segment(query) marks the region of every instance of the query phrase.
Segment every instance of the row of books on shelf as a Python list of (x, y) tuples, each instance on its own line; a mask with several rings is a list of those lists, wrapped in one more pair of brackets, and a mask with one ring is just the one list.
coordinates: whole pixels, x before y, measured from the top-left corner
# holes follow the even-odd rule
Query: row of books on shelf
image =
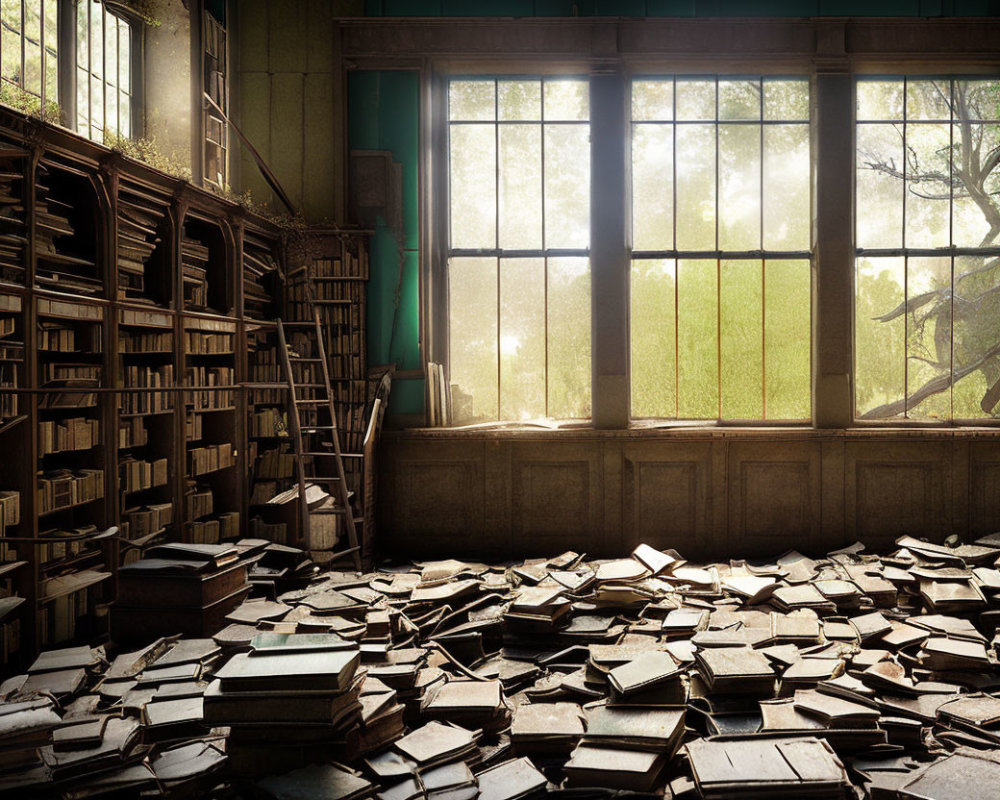
[(273, 449), (269, 449), (261, 453), (256, 460), (254, 470), (255, 479), (281, 479), (295, 477), (295, 453)]
[(288, 527), (286, 523), (268, 523), (259, 517), (254, 517), (250, 519), (248, 527), (249, 531), (249, 536), (253, 538), (266, 540), (276, 544), (288, 545)]
[(212, 514), (214, 505), (214, 500), (212, 490), (204, 487), (198, 487), (195, 481), (189, 480), (186, 483), (185, 499), (185, 518), (189, 521), (194, 521)]
[(47, 363), (41, 364), (41, 377), (42, 385), (49, 385), (53, 384), (83, 386), (95, 386), (99, 384), (103, 368), (99, 365), (71, 363), (59, 363)]
[(203, 433), (203, 418), (199, 413), (188, 412), (185, 417), (185, 438), (188, 442), (201, 440)]
[(234, 353), (234, 334), (228, 333), (198, 331), (186, 330), (184, 334), (185, 353), (192, 355), (205, 355), (228, 354)]
[(100, 425), (98, 420), (81, 417), (76, 417), (57, 421), (51, 421), (43, 420), (38, 422), (38, 438), (40, 455), (71, 451), (90, 449), (100, 443)]
[[(88, 639), (94, 636), (98, 628), (106, 627), (107, 605), (102, 600), (100, 583), (94, 583), (56, 597), (40, 609), (38, 621), (42, 647), (49, 647), (77, 639)], [(89, 575), (78, 573), (81, 583), (88, 579), (94, 579)], [(109, 573), (99, 573), (109, 577)]]
[(19, 282), (23, 281), (24, 263), (24, 251), (27, 240), (25, 234), (24, 175), (22, 162), (15, 158), (6, 158), (0, 166), (0, 276), (5, 280)]
[(128, 493), (140, 491), (165, 485), (168, 479), (168, 466), (166, 457), (150, 461), (131, 459), (124, 459), (120, 464), (121, 491)]
[(13, 391), (19, 388), (18, 368), (16, 364), (10, 363), (0, 364), (0, 420), (17, 416), (20, 408), (19, 395)]
[(40, 532), (39, 539), (46, 540), (35, 545), (36, 556), (43, 568), (49, 568), (67, 560), (75, 560), (89, 553), (97, 553), (98, 549), (93, 538), (99, 531), (95, 525), (85, 525), (73, 528), (55, 528)]
[(90, 325), (78, 331), (74, 328), (61, 323), (43, 321), (38, 324), (38, 348), (45, 351), (68, 352), (102, 352), (102, 338), (100, 325)]
[[(249, 368), (249, 378), (251, 382), (262, 383), (278, 383), (284, 381), (281, 366), (278, 362), (276, 347), (275, 348), (261, 349), (252, 352)], [(307, 372), (296, 371), (296, 378), (303, 374), (302, 382), (311, 382), (312, 372), (312, 365), (297, 363), (296, 367), (307, 368)]]
[(134, 540), (147, 536), (161, 530), (173, 522), (173, 502), (165, 502), (128, 508), (124, 510), (122, 517), (122, 534), (124, 538)]
[(20, 492), (11, 490), (0, 491), (0, 535), (6, 527), (18, 525), (21, 519), (20, 510)]
[(152, 353), (171, 352), (173, 347), (173, 332), (165, 331), (141, 332), (137, 331), (123, 330), (119, 340), (121, 351), (127, 353)]
[(195, 410), (211, 410), (231, 408), (235, 403), (235, 370), (230, 367), (209, 367), (199, 366), (187, 368), (186, 373), (186, 385), (202, 387), (185, 393), (185, 403), (193, 406)]
[(216, 544), (223, 540), (237, 538), (239, 535), (240, 515), (238, 511), (219, 513), (216, 518), (191, 522), (185, 526), (185, 541), (194, 544)]
[[(174, 368), (172, 364), (165, 364), (157, 367), (143, 366), (126, 366), (123, 371), (123, 378), (126, 387), (136, 389), (164, 389), (173, 387), (175, 383)], [(173, 405), (172, 393), (165, 391), (140, 391), (120, 393), (122, 413), (135, 414), (157, 413), (171, 409)]]
[(148, 444), (149, 438), (148, 431), (142, 418), (133, 418), (119, 421), (118, 436), (118, 445), (119, 449), (123, 449), (133, 447), (139, 447)]
[(38, 509), (42, 514), (62, 508), (70, 507), (104, 497), (104, 470), (94, 469), (85, 469), (75, 470), (61, 469), (40, 474), (38, 481)]
[(210, 256), (209, 248), (197, 240), (184, 236), (181, 243), (182, 276), (185, 304), (194, 307), (206, 307), (208, 302), (207, 267)]
[(192, 448), (188, 450), (188, 474), (197, 476), (233, 466), (235, 462), (236, 454), (231, 443), (227, 442), (218, 444)]
[(256, 437), (287, 436), (287, 413), (280, 409), (267, 407), (257, 409), (250, 414), (249, 436)]

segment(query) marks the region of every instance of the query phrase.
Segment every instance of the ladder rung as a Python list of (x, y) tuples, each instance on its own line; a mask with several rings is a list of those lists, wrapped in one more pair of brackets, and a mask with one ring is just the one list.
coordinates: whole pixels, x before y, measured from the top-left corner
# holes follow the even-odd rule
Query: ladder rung
[(289, 360), (294, 362), (301, 363), (320, 363), (322, 359), (316, 358), (305, 357), (295, 356), (289, 356)]
[(308, 426), (306, 427), (301, 427), (300, 430), (303, 433), (314, 433), (322, 431), (328, 431), (335, 430), (334, 426)]
[(296, 389), (303, 388), (325, 388), (325, 384), (319, 383), (300, 383), (294, 382), (294, 386)]
[(324, 405), (330, 402), (328, 399), (298, 399), (295, 401), (296, 405)]
[(334, 457), (337, 455), (333, 452), (307, 452), (309, 451), (300, 453), (304, 457), (312, 456), (313, 457)]
[(311, 476), (304, 476), (306, 481), (317, 482), (330, 483), (335, 482), (339, 482), (341, 478), (337, 477), (315, 476), (309, 475)]

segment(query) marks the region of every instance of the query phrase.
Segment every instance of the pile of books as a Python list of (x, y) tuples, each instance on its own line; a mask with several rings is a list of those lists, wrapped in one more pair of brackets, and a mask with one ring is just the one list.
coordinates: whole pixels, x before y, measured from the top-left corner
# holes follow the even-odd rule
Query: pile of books
[(123, 189), (118, 196), (118, 238), (117, 257), (119, 284), (118, 293), (119, 299), (147, 300), (145, 275), (147, 263), (161, 241), (160, 228), (164, 220), (165, 208), (161, 205), (153, 202), (138, 194)]
[[(243, 243), (244, 308), (247, 315), (258, 318), (263, 318), (274, 315), (266, 313), (276, 300), (264, 285), (265, 280), (274, 287), (273, 277), (280, 274), (279, 265), (271, 243), (251, 231), (244, 231)], [(269, 276), (273, 276), (271, 280), (267, 280)]]
[(259, 633), (251, 640), (249, 652), (236, 654), (218, 671), (205, 693), (205, 719), (211, 724), (230, 728), (227, 750), (236, 770), (253, 775), (284, 770), (323, 760), (335, 752), (345, 753), (347, 733), (358, 727), (362, 716), (361, 692), (365, 674), (358, 672), (361, 656), (358, 646), (332, 633), (297, 634)]
[(23, 154), (19, 151), (13, 152), (8, 148), (3, 148), (0, 153), (3, 160), (0, 164), (0, 280), (22, 284), (24, 280), (26, 236), (24, 194), (24, 169)]
[(207, 308), (208, 300), (207, 268), (210, 256), (209, 248), (202, 243), (185, 235), (182, 240), (181, 245), (182, 275), (184, 301), (187, 308), (202, 309)]
[(246, 565), (240, 561), (237, 549), (231, 545), (170, 543), (153, 547), (145, 551), (144, 558), (119, 568), (118, 597), (111, 614), (112, 637), (117, 641), (139, 641), (153, 637), (181, 633), (191, 636), (208, 636), (223, 627), (225, 617), (244, 600), (250, 590)]

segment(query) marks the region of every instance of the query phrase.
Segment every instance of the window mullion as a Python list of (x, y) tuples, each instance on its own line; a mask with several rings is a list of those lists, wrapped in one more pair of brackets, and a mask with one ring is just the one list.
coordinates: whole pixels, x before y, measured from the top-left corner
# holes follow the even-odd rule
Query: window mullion
[(812, 386), (814, 425), (819, 428), (842, 428), (850, 426), (853, 420), (852, 366), (853, 276), (854, 254), (853, 246), (854, 98), (851, 76), (845, 72), (819, 72), (814, 82), (815, 156), (815, 273)]
[(626, 82), (620, 71), (595, 73), (590, 81), (591, 157), (591, 269), (592, 335), (592, 417), (594, 427), (600, 429), (627, 428), (629, 420), (628, 343), (628, 275), (626, 223), (628, 162), (625, 133), (629, 128)]

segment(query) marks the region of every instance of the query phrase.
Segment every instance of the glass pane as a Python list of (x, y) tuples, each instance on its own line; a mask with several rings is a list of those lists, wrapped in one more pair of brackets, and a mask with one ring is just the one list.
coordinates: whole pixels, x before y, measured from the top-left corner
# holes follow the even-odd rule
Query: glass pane
[(548, 412), (549, 417), (583, 419), (591, 417), (591, 289), (589, 260), (584, 258), (549, 258), (548, 263)]
[(967, 108), (967, 119), (982, 121), (995, 121), (1000, 120), (1000, 108), (998, 108), (998, 96), (1000, 96), (1000, 84), (995, 78), (986, 80), (961, 80), (955, 82), (954, 91), (957, 108), (955, 116), (961, 116), (959, 108)]
[(91, 4), (90, 23), (90, 39), (91, 55), (90, 66), (91, 72), (103, 78), (104, 72), (104, 50), (103, 45), (104, 41), (103, 28), (104, 12), (102, 4), (96, 0)]
[(500, 150), (499, 155), (500, 189), (499, 194), (499, 247), (505, 249), (540, 249), (542, 245), (542, 187), (541, 126), (533, 124), (508, 124), (499, 127)]
[(118, 67), (119, 73), (118, 85), (127, 92), (131, 92), (131, 27), (123, 21), (119, 21), (119, 63)]
[(24, 37), (40, 47), (41, 41), (41, 0), (28, 0), (24, 4)]
[(631, 413), (633, 417), (673, 418), (677, 415), (676, 356), (676, 266), (674, 260), (632, 260), (630, 287)]
[(661, 80), (636, 80), (631, 83), (632, 120), (643, 120), (664, 121), (673, 119), (673, 94), (674, 88), (673, 81), (669, 79)]
[(41, 96), (43, 79), (42, 64), (42, 52), (39, 44), (24, 40), (24, 54), (25, 64), (23, 89), (35, 95)]
[(719, 80), (718, 87), (719, 120), (761, 120), (761, 85), (759, 79), (741, 80)]
[[(90, 111), (91, 125), (99, 131), (103, 131), (105, 127), (104, 102), (104, 83), (97, 78), (91, 75), (90, 82), (91, 86), (90, 95), (91, 113)], [(92, 138), (99, 140), (103, 137), (100, 135)]]
[(513, 81), (503, 80), (498, 83), (498, 111), (500, 120), (526, 120), (537, 121), (541, 120), (541, 84), (540, 80), (524, 81)]
[(632, 128), (632, 199), (633, 247), (637, 250), (655, 250), (670, 249), (673, 244), (673, 125), (635, 124)]
[(714, 81), (697, 80), (678, 78), (676, 84), (676, 119), (689, 121), (712, 120), (716, 119), (716, 87)]
[(955, 262), (954, 342), (954, 365), (956, 381), (953, 391), (953, 415), (959, 419), (1000, 418), (1000, 407), (996, 393), (986, 394), (1000, 379), (1000, 366), (995, 358), (983, 361), (984, 356), (1000, 344), (1000, 292), (996, 291), (1000, 283), (1000, 259), (989, 257), (956, 257)]
[(905, 196), (906, 230), (905, 246), (912, 248), (948, 247), (950, 240), (949, 217), (949, 200), (951, 193), (950, 136), (949, 125), (924, 123), (907, 125), (907, 163), (908, 179)]
[(944, 420), (951, 419), (951, 397), (948, 388), (948, 376), (951, 371), (952, 320), (951, 281), (951, 259), (947, 257), (939, 258), (924, 258), (910, 257), (908, 261), (907, 291), (909, 310), (907, 314), (907, 417), (921, 419)]
[(810, 120), (809, 107), (809, 80), (783, 79), (772, 79), (764, 78), (763, 83), (763, 114), (765, 120), (782, 121), (806, 121)]
[(518, 259), (500, 260), (500, 318), (499, 341), (500, 373), (500, 418), (506, 420), (521, 420), (545, 416), (545, 360), (546, 356), (545, 333), (545, 267), (543, 259)]
[(683, 419), (717, 419), (719, 414), (718, 327), (717, 261), (713, 260), (687, 260), (678, 262), (677, 284), (678, 288), (678, 416)]
[(46, 49), (45, 60), (45, 95), (47, 103), (57, 103), (59, 99), (58, 86), (58, 56), (53, 52)]
[(77, 48), (77, 65), (85, 70), (89, 69), (89, 14), (92, 4), (87, 2), (79, 2), (77, 5), (77, 24), (76, 28)]
[(862, 248), (897, 248), (902, 246), (903, 208), (903, 184), (900, 171), (903, 159), (902, 126), (883, 124), (857, 125), (856, 244)]
[(4, 78), (20, 86), (22, 82), (21, 69), (21, 40), (20, 35), (4, 27), (0, 31), (0, 69)]
[(77, 131), (83, 135), (87, 135), (89, 126), (90, 119), (89, 112), (90, 108), (89, 99), (89, 74), (84, 70), (78, 68), (76, 76), (77, 106)]
[(856, 118), (861, 121), (877, 120), (895, 121), (903, 119), (903, 109), (904, 91), (902, 79), (885, 81), (869, 80), (861, 80), (857, 82), (857, 107)]
[(732, 125), (720, 124), (719, 129), (719, 248), (723, 250), (740, 251), (761, 249), (761, 128), (756, 125)]
[(449, 120), (475, 120), (479, 121), (494, 120), (496, 111), (495, 82), (491, 80), (451, 81), (449, 85)]
[(808, 420), (811, 416), (811, 274), (809, 261), (776, 260), (765, 262), (764, 315), (764, 357), (765, 417), (772, 420)]
[(856, 281), (855, 337), (855, 382), (856, 412), (861, 419), (878, 419), (902, 415), (905, 380), (905, 315), (901, 312), (904, 296), (904, 260), (900, 258), (862, 258), (857, 260)]
[(763, 355), (762, 262), (747, 260), (722, 261), (720, 269), (720, 308), (721, 414), (724, 419), (763, 419)]
[(809, 250), (811, 243), (811, 179), (809, 126), (801, 124), (787, 125), (769, 125), (764, 127), (763, 216), (763, 248), (771, 250)]
[(119, 134), (127, 137), (131, 136), (131, 97), (123, 92), (119, 92)]
[(906, 81), (906, 115), (908, 120), (926, 120), (947, 121), (951, 119), (951, 83), (950, 79), (928, 80), (915, 80), (911, 79)]
[(45, 48), (53, 52), (58, 52), (58, 0), (44, 0), (44, 30)]
[(0, 22), (4, 28), (20, 33), (21, 29), (22, 15), (21, 0), (0, 0)]
[(715, 125), (678, 125), (676, 129), (677, 142), (676, 147), (677, 214), (676, 225), (677, 248), (687, 250), (716, 250), (716, 182)]
[(494, 248), (496, 244), (496, 185), (495, 162), (495, 128), (492, 124), (450, 125), (450, 188), (451, 224), (450, 239), (452, 248)]
[(105, 21), (105, 37), (104, 50), (106, 62), (105, 79), (108, 84), (113, 86), (117, 86), (118, 67), (118, 19), (112, 15), (107, 14)]
[(544, 80), (544, 120), (549, 121), (585, 121), (589, 119), (589, 82), (581, 80), (560, 79)]
[(490, 258), (454, 258), (449, 261), (449, 308), (450, 374), (454, 422), (460, 424), (496, 419), (498, 410), (497, 361), (497, 260)]
[[(1000, 168), (991, 160), (992, 168), (982, 179), (966, 178), (955, 187), (952, 212), (953, 244), (959, 247), (974, 247), (991, 245), (997, 242), (997, 233), (991, 230), (991, 225), (987, 215), (994, 217), (996, 213), (995, 201), (985, 196), (995, 196), (1000, 187)], [(957, 174), (967, 155), (972, 168), (967, 172), (976, 173), (988, 169), (987, 160), (1000, 146), (1000, 126), (972, 124), (967, 126), (968, 136), (963, 140), (962, 125), (954, 125), (954, 152), (953, 161)], [(967, 111), (963, 109), (963, 113), (971, 113), (971, 109)]]
[(590, 158), (589, 125), (545, 125), (544, 135), (545, 161), (545, 248), (587, 248), (590, 244)]

